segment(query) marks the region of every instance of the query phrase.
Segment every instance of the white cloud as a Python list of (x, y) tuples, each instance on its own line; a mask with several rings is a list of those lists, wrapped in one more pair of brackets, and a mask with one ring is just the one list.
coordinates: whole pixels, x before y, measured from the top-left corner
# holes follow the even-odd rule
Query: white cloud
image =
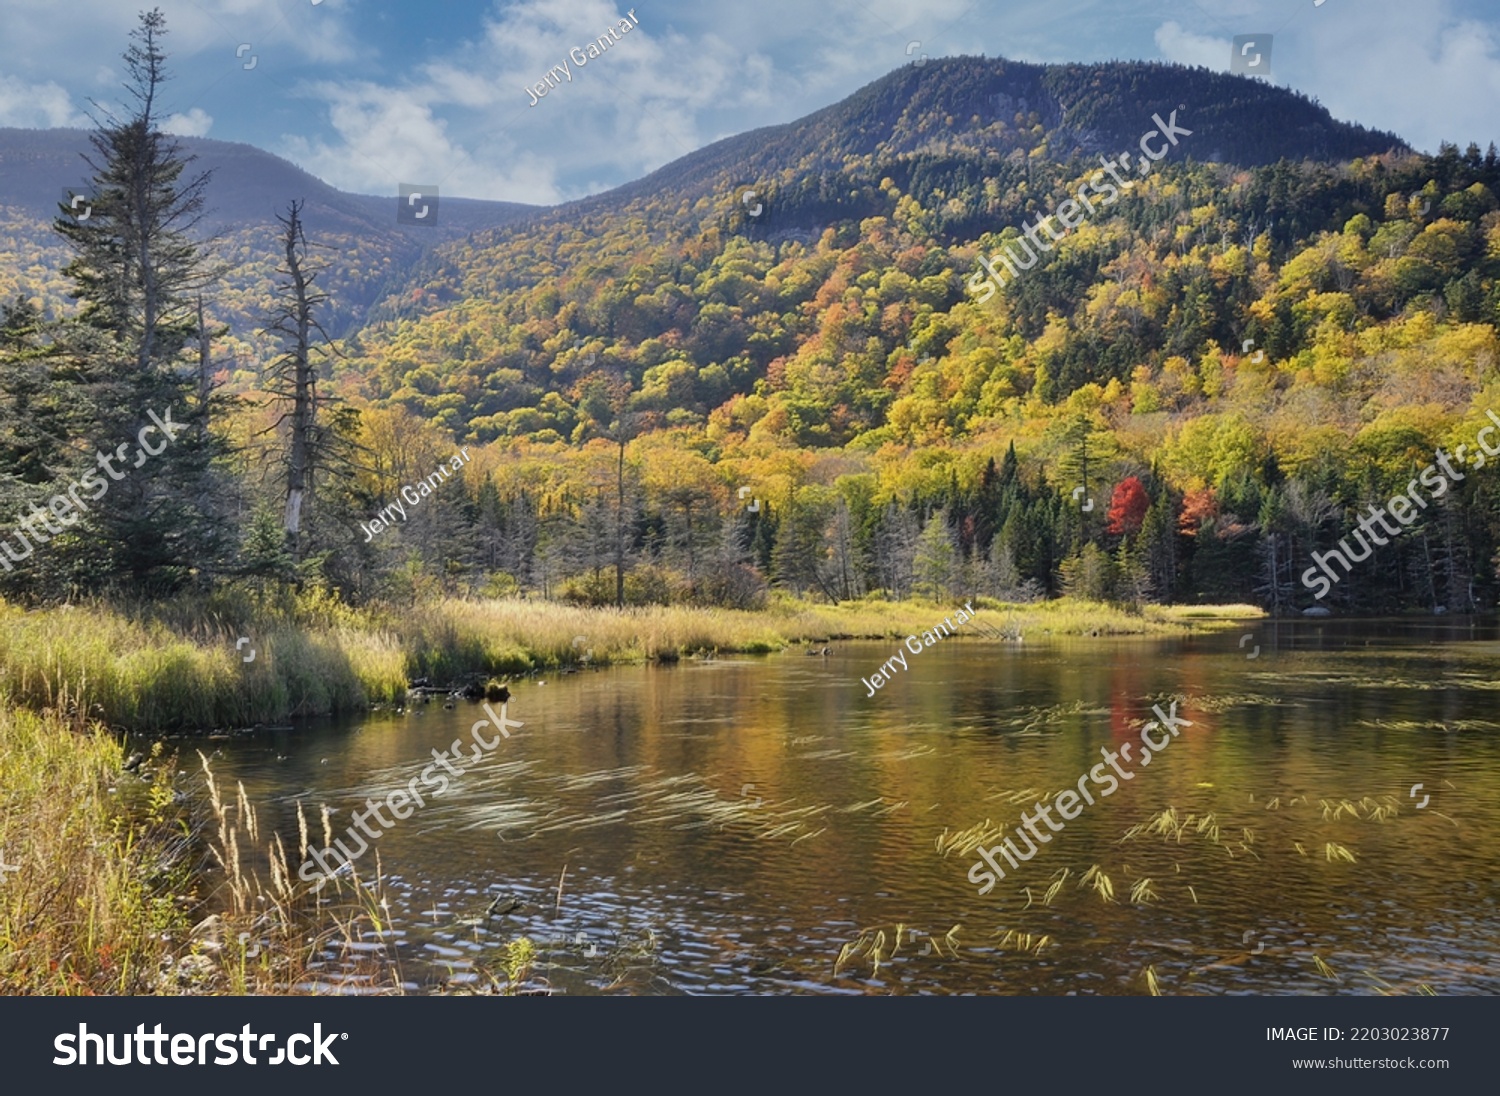
[(25, 128), (84, 127), (89, 124), (87, 118), (73, 106), (72, 99), (64, 88), (51, 81), (31, 85), (17, 77), (0, 74), (0, 125)]
[(1228, 69), (1232, 45), (1231, 39), (1196, 34), (1186, 30), (1173, 20), (1158, 27), (1155, 33), (1155, 42), (1165, 60), (1191, 66), (1202, 66), (1216, 70)]
[[(438, 183), (444, 193), (551, 203), (638, 177), (719, 137), (806, 116), (925, 53), (934, 60), (957, 52), (1053, 63), (1153, 56), (1227, 72), (1233, 34), (1274, 31), (1274, 81), (1319, 98), (1337, 117), (1395, 131), (1418, 146), (1434, 150), (1439, 139), (1500, 141), (1493, 104), (1500, 95), (1500, 25), (1493, 0), (1336, 0), (1317, 9), (1305, 0), (1210, 0), (1163, 7), (1092, 0), (1015, 0), (989, 5), (966, 0), (765, 0), (729, 5), (670, 0), (635, 5), (639, 25), (532, 108), (526, 89), (581, 45), (618, 23), (633, 0), (449, 0), (425, 37), (408, 31), (427, 20), (402, 19), (355, 0), (221, 0), (69, 0), (66, 19), (57, 19), (57, 0), (0, 0), (0, 125), (81, 125), (90, 94), (114, 110), (124, 72), (119, 60), (138, 9), (160, 3), (168, 18), (171, 82), (162, 104), (175, 130), (251, 141), (291, 157), (335, 186), (392, 195), (398, 182)], [(258, 70), (247, 77), (234, 50), (245, 41), (259, 57)], [(396, 24), (409, 29), (399, 42), (388, 33)]]
[(355, 19), (344, 0), (325, 0), (315, 7), (306, 0), (154, 0), (136, 3), (109, 0), (5, 0), (0, 5), (0, 36), (6, 62), (29, 75), (77, 83), (100, 79), (103, 65), (117, 65), (142, 10), (159, 5), (166, 15), (169, 68), (180, 74), (200, 56), (230, 64), (236, 45), (247, 41), (258, 48), (271, 45), (318, 64), (343, 63), (369, 54), (354, 39)]
[[(429, 89), (395, 89), (368, 82), (345, 84), (326, 82), (309, 87), (308, 94), (325, 102), (336, 139), (328, 142), (287, 135), (285, 151), (303, 167), (338, 187), (363, 193), (394, 194), (400, 182), (438, 185), (441, 192), (476, 197), (513, 197), (503, 189), (516, 183), (505, 170), (493, 176), (475, 163), (468, 151), (447, 138), (447, 123), (433, 113)], [(531, 188), (540, 183), (534, 171), (513, 163), (510, 168), (523, 167), (518, 176)]]
[[(1434, 153), (1442, 139), (1459, 143), (1500, 141), (1500, 126), (1492, 104), (1500, 97), (1500, 32), (1494, 24), (1461, 17), (1452, 0), (1433, 0), (1417, 6), (1402, 0), (1362, 0), (1357, 11), (1307, 8), (1287, 20), (1273, 4), (1244, 2), (1219, 13), (1234, 22), (1232, 33), (1255, 33), (1279, 22), (1282, 28), (1274, 32), (1272, 80), (1316, 98), (1338, 119), (1394, 132), (1418, 148)], [(1163, 59), (1227, 71), (1231, 49), (1230, 38), (1195, 33), (1170, 20), (1157, 28), (1154, 39)], [(1230, 25), (1214, 16), (1221, 30)]]
[(1456, 17), (1447, 3), (1413, 6), (1388, 0), (1371, 0), (1361, 8), (1360, 19), (1345, 22), (1337, 31), (1323, 30), (1311, 36), (1306, 58), (1307, 76), (1298, 84), (1317, 96), (1336, 116), (1396, 132), (1416, 146), (1435, 153), (1441, 140), (1486, 143), (1500, 140), (1500, 127), (1494, 105), (1500, 98), (1500, 38), (1494, 26)]
[(194, 106), (185, 114), (179, 113), (169, 116), (161, 127), (164, 132), (178, 136), (195, 137), (205, 137), (213, 124), (213, 117), (200, 108)]
[[(561, 175), (636, 177), (701, 147), (700, 118), (705, 111), (766, 102), (774, 86), (774, 67), (766, 56), (724, 41), (709, 31), (691, 37), (668, 27), (652, 29), (637, 8), (637, 23), (597, 56), (579, 65), (569, 49), (587, 45), (626, 19), (625, 8), (605, 0), (522, 0), (487, 20), (484, 36), (420, 67), (403, 80), (391, 83), (321, 81), (303, 87), (303, 94), (322, 103), (333, 132), (331, 139), (286, 136), (282, 152), (336, 186), (368, 192), (393, 193), (398, 182), (435, 182), (448, 194), (553, 204), (583, 192), (559, 183)], [(554, 79), (561, 82), (534, 104), (528, 91), (564, 62)]]

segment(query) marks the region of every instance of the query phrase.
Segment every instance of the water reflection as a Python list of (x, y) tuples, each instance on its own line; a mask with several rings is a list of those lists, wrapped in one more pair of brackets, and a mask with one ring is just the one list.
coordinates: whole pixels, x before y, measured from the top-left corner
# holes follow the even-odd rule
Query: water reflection
[[(891, 643), (837, 644), (827, 658), (784, 656), (597, 671), (517, 685), (509, 711), (525, 723), (487, 762), (372, 844), (390, 884), (389, 934), (370, 945), (399, 955), (402, 975), (416, 989), (475, 979), (521, 933), (539, 942), (547, 978), (566, 993), (1146, 993), (1149, 967), (1165, 993), (1500, 993), (1496, 868), (1500, 858), (1493, 627), (1458, 619), (1421, 622), (1258, 622), (1212, 638), (1063, 642), (1029, 634), (1023, 644), (953, 641), (927, 652), (871, 699), (859, 678), (890, 655)], [(244, 783), (295, 843), (295, 803), (330, 805), (338, 832), (351, 811), (405, 783), (478, 717), (463, 702), (449, 712), (436, 703), (343, 726), (223, 744), (215, 766)], [(945, 837), (986, 822), (1009, 829), (1040, 795), (1067, 789), (1173, 696), (1192, 725), (1120, 791), (1085, 811), (983, 898), (965, 875), (974, 856), (939, 852)], [(500, 895), (518, 900), (509, 914), (484, 916)]]

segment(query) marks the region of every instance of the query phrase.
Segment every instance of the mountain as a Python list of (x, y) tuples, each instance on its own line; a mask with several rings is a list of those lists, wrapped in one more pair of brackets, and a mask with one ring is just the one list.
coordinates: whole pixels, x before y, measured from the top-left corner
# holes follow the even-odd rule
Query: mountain
[[(464, 271), (488, 286), (560, 274), (543, 239), (550, 226), (569, 226), (586, 234), (605, 233), (622, 218), (640, 212), (655, 240), (700, 232), (700, 203), (712, 202), (722, 214), (718, 228), (756, 238), (813, 240), (829, 224), (890, 212), (891, 202), (876, 192), (884, 176), (922, 202), (939, 189), (950, 208), (955, 185), (980, 199), (937, 212), (939, 235), (950, 243), (972, 240), (1023, 204), (1012, 199), (1035, 186), (1034, 170), (1061, 167), (1076, 174), (1097, 156), (1137, 151), (1142, 135), (1157, 127), (1152, 115), (1170, 116), (1193, 136), (1182, 139), (1181, 155), (1192, 160), (1244, 167), (1307, 161), (1331, 163), (1362, 157), (1412, 152), (1396, 135), (1334, 120), (1326, 109), (1295, 92), (1254, 79), (1181, 66), (1145, 63), (1038, 65), (998, 59), (954, 58), (904, 66), (837, 103), (799, 120), (723, 139), (621, 187), (555, 208), (507, 231), (503, 226), (426, 257), (408, 286), (370, 316), (375, 321), (413, 314), (433, 299), (451, 301), (465, 295), (458, 283)], [(533, 244), (526, 255), (486, 262), (473, 250), (524, 238)], [(447, 253), (463, 257), (457, 268), (443, 263)]]
[(1188, 153), (1198, 160), (1249, 166), (1307, 159), (1331, 161), (1409, 149), (1397, 136), (1334, 120), (1324, 108), (1298, 93), (1254, 79), (1181, 66), (1150, 63), (1040, 65), (997, 59), (958, 57), (904, 66), (838, 102), (799, 120), (727, 138), (671, 163), (638, 181), (575, 204), (585, 210), (665, 191), (681, 194), (705, 192), (727, 173), (749, 179), (778, 177), (790, 163), (812, 174), (926, 155), (999, 158), (1040, 148), (1053, 159), (1135, 150), (1141, 135), (1156, 127), (1151, 115), (1176, 109), (1195, 137)]
[[(269, 215), (287, 197), (309, 197), (309, 233), (337, 246), (326, 281), (347, 333), (326, 388), (360, 410), (356, 482), (330, 483), (323, 513), (372, 514), (459, 443), (475, 452), (474, 471), (424, 502), (378, 549), (325, 555), (329, 588), (409, 593), (419, 588), (550, 591), (610, 604), (621, 562), (629, 601), (749, 605), (768, 582), (841, 600), (876, 590), (1012, 600), (1065, 591), (1103, 600), (1257, 601), (1282, 614), (1321, 596), (1340, 609), (1469, 611), (1499, 598), (1500, 510), (1480, 428), (1500, 397), (1500, 152), (1471, 145), (1420, 156), (1393, 136), (1335, 120), (1307, 98), (1254, 80), (1159, 64), (1037, 66), (963, 57), (905, 67), (806, 119), (720, 141), (624, 187), (551, 209), (442, 207), (438, 228), (398, 228), (390, 201), (339, 195), (274, 159), (188, 142), (225, 167), (215, 192), (222, 253), (236, 265), (213, 303), (242, 326), (266, 304), (275, 264)], [(10, 258), (0, 280), (60, 301), (57, 254), (39, 250), (63, 158), (41, 168), (20, 153), (61, 138), (20, 134), (0, 167)], [(267, 515), (244, 543), (270, 543), (283, 501), (263, 401), (249, 401), (221, 423), (227, 436), (248, 438), (234, 513)], [(1371, 565), (1317, 594), (1311, 555), (1343, 544), (1386, 503), (1406, 531)], [(1081, 211), (1072, 197), (1104, 176), (1098, 157), (1135, 151), (1160, 117), (1178, 139), (1149, 170)], [(1442, 448), (1470, 469), (1445, 486), (1411, 479)], [(265, 347), (236, 334), (237, 384), (252, 387)], [(24, 343), (6, 365), (22, 397), (33, 349)], [(1017, 266), (987, 283), (981, 263), (1005, 249)], [(328, 545), (350, 540), (334, 518)]]
[[(509, 433), (584, 439), (599, 429), (600, 368), (628, 378), (638, 397), (678, 422), (703, 421), (727, 400), (789, 387), (786, 433), (799, 444), (838, 444), (885, 426), (913, 367), (898, 352), (929, 314), (934, 334), (957, 329), (976, 242), (1053, 210), (1100, 166), (1097, 157), (1138, 150), (1158, 116), (1187, 132), (1153, 174), (1172, 185), (1118, 206), (1107, 222), (1128, 225), (1129, 240), (1088, 254), (1065, 273), (1057, 262), (1027, 279), (1009, 305), (1013, 334), (1030, 341), (1110, 289), (1105, 269), (1116, 253), (1142, 249), (1142, 264), (1160, 265), (1163, 226), (1182, 222), (1184, 208), (1203, 207), (1194, 234), (1286, 249), (1361, 212), (1380, 218), (1388, 186), (1401, 184), (1384, 166), (1413, 160), (1411, 149), (1394, 135), (1340, 122), (1302, 95), (1252, 79), (1160, 64), (1038, 65), (959, 57), (904, 67), (807, 118), (719, 141), (630, 184), (453, 242), (423, 257), (406, 285), (373, 308), (346, 378), (374, 399), (392, 400), (478, 441)], [(1162, 336), (1176, 353), (1212, 338), (1233, 346), (1249, 317), (1220, 307), (1214, 320), (1178, 334), (1137, 323), (1103, 345), (1096, 330), (1065, 345), (1064, 362), (1042, 388), (1063, 397), (1078, 384), (1125, 377)], [(876, 294), (883, 314), (847, 330), (842, 296), (884, 279), (905, 288)], [(1205, 274), (1193, 293), (1220, 294), (1224, 289)], [(1241, 308), (1254, 297), (1248, 284), (1238, 290)]]
[[(331, 248), (322, 255), (329, 269), (319, 281), (334, 297), (324, 326), (335, 335), (360, 325), (370, 304), (399, 285), (421, 257), (447, 241), (524, 218), (539, 208), (522, 204), (441, 197), (437, 221), (433, 226), (397, 223), (398, 199), (343, 193), (282, 159), (248, 145), (200, 138), (177, 138), (185, 153), (197, 157), (185, 175), (211, 171), (201, 231), (218, 238), (217, 251), (231, 266), (215, 305), (215, 314), (244, 340), (263, 322), (263, 309), (275, 280), (277, 217), (293, 199), (306, 201), (303, 217), (310, 239)], [(91, 152), (86, 131), (0, 128), (0, 252), (13, 260), (0, 269), (0, 297), (8, 298), (19, 291), (40, 292), (56, 305), (65, 288), (55, 275), (69, 257), (50, 225), (67, 188), (83, 187), (91, 173), (81, 156)]]

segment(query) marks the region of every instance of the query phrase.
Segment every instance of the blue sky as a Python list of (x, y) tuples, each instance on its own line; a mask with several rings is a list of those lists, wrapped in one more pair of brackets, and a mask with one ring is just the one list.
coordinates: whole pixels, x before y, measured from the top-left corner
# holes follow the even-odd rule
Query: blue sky
[[(534, 106), (525, 88), (625, 17), (625, 7), (603, 0), (156, 0), (167, 16), (174, 80), (167, 91), (175, 131), (256, 145), (291, 160), (337, 187), (363, 193), (395, 195), (399, 182), (438, 184), (444, 194), (543, 203), (572, 199), (630, 181), (720, 137), (801, 117), (922, 56), (981, 54), (1033, 61), (1165, 60), (1228, 70), (1233, 35), (1274, 34), (1270, 79), (1315, 97), (1339, 118), (1393, 130), (1421, 149), (1435, 150), (1439, 141), (1500, 141), (1500, 4), (1493, 0), (745, 0), (736, 3), (652, 0), (632, 4), (639, 26), (580, 68)], [(143, 3), (118, 0), (0, 0), (0, 126), (84, 125), (88, 101), (116, 102), (126, 35)]]

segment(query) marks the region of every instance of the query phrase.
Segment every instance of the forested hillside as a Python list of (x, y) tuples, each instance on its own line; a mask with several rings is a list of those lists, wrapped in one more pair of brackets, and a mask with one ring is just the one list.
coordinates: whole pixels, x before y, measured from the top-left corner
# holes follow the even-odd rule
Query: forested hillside
[[(1071, 589), (1097, 596), (1258, 600), (1285, 612), (1312, 600), (1296, 580), (1313, 550), (1339, 539), (1356, 504), (1384, 497), (1412, 463), (1427, 465), (1492, 377), (1500, 238), (1495, 153), (1415, 157), (1396, 138), (1340, 125), (1300, 96), (1248, 80), (1155, 65), (1037, 67), (968, 59), (903, 70), (800, 123), (723, 142), (623, 190), (452, 245), (352, 345), (343, 378), (372, 400), (506, 453), (494, 505), (579, 526), (565, 559), (541, 561), (529, 548), (509, 548), (503, 568), (527, 585), (584, 567), (612, 594), (610, 446), (625, 433), (641, 492), (632, 514), (631, 548), (668, 563), (696, 591), (704, 553), (721, 550), (725, 522), (762, 575), (838, 598), (924, 588), (1015, 596)], [(1494, 520), (1475, 481), (1391, 549), (1392, 559), (1343, 581), (1330, 600), (1358, 608), (1471, 607), (1493, 589)], [(981, 306), (964, 286), (977, 262), (1058, 204), (1171, 110), (1192, 134), (1120, 203), (1070, 232), (1041, 263)], [(741, 485), (768, 502), (754, 514), (735, 507)]]
[[(320, 553), (291, 562), (271, 535), (286, 483), (266, 471), (277, 452), (274, 411), (245, 404), (222, 424), (237, 446), (226, 496), (238, 515), (242, 572), (299, 574), (355, 597), (433, 587), (563, 594), (580, 599), (754, 605), (771, 585), (841, 600), (876, 592), (1027, 598), (1064, 592), (1124, 600), (1256, 601), (1286, 613), (1313, 602), (1300, 575), (1372, 505), (1401, 492), (1438, 449), (1468, 442), (1494, 398), (1500, 263), (1500, 161), (1474, 147), (1416, 156), (1395, 137), (1336, 122), (1310, 100), (1251, 80), (1162, 65), (1034, 66), (970, 58), (906, 67), (803, 121), (722, 141), (619, 190), (454, 240), (425, 255), (337, 348), (325, 387), (360, 413), (344, 424), (361, 454), (347, 479), (330, 479), (314, 512)], [(1499, 489), (1477, 469), (1322, 601), (1336, 610), (1463, 609), (1494, 605)], [(1038, 262), (981, 303), (969, 285), (978, 265), (1100, 174), (1100, 158), (1129, 152), (1169, 114), (1187, 134), (1119, 199), (1065, 232)], [(475, 451), (460, 483), (423, 492), (414, 512), (377, 537), (366, 523), (465, 444)], [(246, 240), (240, 263), (272, 271), (280, 252)], [(312, 203), (302, 214), (309, 240), (340, 239)], [(11, 326), (8, 354), (36, 353), (46, 338)], [(228, 294), (213, 315), (248, 316), (253, 302)], [(347, 285), (328, 276), (326, 314), (338, 316)]]

